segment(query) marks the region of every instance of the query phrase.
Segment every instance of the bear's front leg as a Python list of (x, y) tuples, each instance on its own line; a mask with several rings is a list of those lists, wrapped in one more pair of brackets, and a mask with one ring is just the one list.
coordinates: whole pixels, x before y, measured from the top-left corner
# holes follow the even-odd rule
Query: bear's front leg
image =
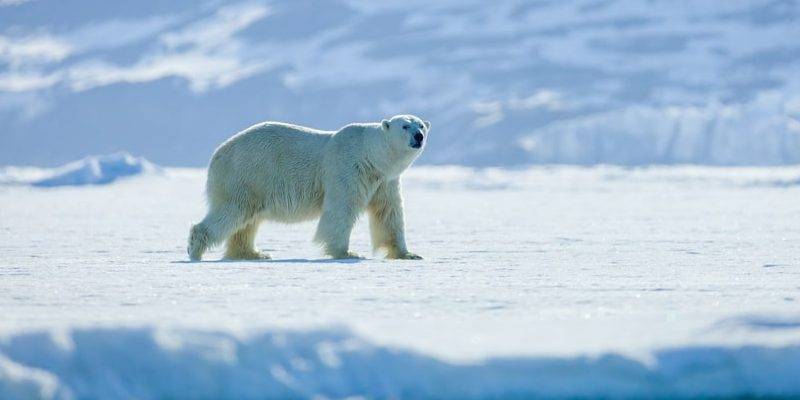
[(361, 258), (358, 254), (349, 251), (349, 239), (356, 217), (346, 210), (329, 208), (324, 210), (320, 219), (314, 239), (318, 243), (323, 246), (324, 253), (336, 259)]
[(404, 220), (403, 207), (399, 179), (395, 179), (381, 184), (373, 195), (368, 206), (372, 244), (375, 250), (385, 249), (388, 259), (409, 259), (416, 260), (423, 258), (408, 251), (404, 233)]
[(325, 253), (336, 259), (362, 258), (355, 253), (349, 251), (349, 240), (354, 225), (360, 212), (363, 208), (364, 201), (357, 191), (357, 185), (354, 183), (340, 182), (335, 186), (326, 190), (322, 213), (314, 239), (318, 243), (322, 245)]

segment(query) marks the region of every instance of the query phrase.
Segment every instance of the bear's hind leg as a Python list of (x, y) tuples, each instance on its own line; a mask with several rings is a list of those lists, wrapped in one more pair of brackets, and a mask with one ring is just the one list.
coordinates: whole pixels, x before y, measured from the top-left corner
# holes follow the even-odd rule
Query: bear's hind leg
[(225, 259), (242, 260), (249, 260), (268, 259), (271, 257), (268, 254), (262, 253), (255, 249), (254, 243), (260, 221), (253, 220), (229, 237), (226, 246)]
[(187, 250), (191, 261), (200, 261), (203, 255), (209, 246), (209, 239), (208, 230), (205, 224), (202, 222), (192, 226), (188, 242), (188, 248)]
[(189, 256), (192, 261), (199, 261), (206, 250), (227, 239), (233, 232), (242, 227), (245, 220), (243, 213), (239, 207), (231, 204), (227, 204), (222, 206), (213, 207), (202, 221), (191, 228), (188, 246), (188, 250)]

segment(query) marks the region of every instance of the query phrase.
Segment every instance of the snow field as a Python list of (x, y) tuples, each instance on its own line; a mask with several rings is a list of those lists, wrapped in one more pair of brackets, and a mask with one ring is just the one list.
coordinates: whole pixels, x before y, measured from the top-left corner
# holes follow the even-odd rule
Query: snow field
[(264, 223), (256, 243), (275, 258), (264, 262), (219, 262), (220, 251), (210, 253), (208, 262), (188, 264), (184, 246), (190, 224), (203, 217), (203, 170), (175, 169), (98, 186), (47, 188), (0, 186), (0, 333), (0, 397), (23, 398), (34, 392), (45, 398), (92, 397), (168, 397), (177, 393), (224, 398), (261, 397), (389, 397), (610, 396), (658, 396), (669, 397), (800, 394), (796, 379), (800, 338), (798, 248), (800, 241), (798, 168), (698, 168), (541, 167), (513, 170), (452, 167), (411, 168), (404, 180), (409, 245), (424, 261), (389, 261), (370, 255), (366, 220), (359, 221), (351, 244), (369, 260), (344, 262), (325, 260), (311, 242), (314, 224), (286, 225)]

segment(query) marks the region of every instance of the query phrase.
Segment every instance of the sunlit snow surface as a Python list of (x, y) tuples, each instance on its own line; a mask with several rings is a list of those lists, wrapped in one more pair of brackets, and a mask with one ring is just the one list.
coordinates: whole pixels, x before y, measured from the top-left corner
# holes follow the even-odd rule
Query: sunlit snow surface
[(263, 225), (256, 243), (275, 258), (265, 262), (219, 262), (220, 251), (209, 253), (207, 263), (188, 263), (184, 245), (189, 226), (204, 216), (203, 170), (175, 169), (100, 186), (46, 188), (0, 185), (0, 398), (270, 398), (327, 396), (480, 398), (518, 396), (574, 397), (800, 395), (800, 204), (800, 168), (732, 169), (687, 167), (628, 169), (612, 167), (579, 168), (483, 169), (428, 167), (409, 170), (404, 182), (409, 247), (426, 258), (421, 261), (387, 261), (370, 254), (366, 221), (358, 224), (351, 246), (369, 259), (339, 263), (325, 259), (311, 242), (314, 225)]

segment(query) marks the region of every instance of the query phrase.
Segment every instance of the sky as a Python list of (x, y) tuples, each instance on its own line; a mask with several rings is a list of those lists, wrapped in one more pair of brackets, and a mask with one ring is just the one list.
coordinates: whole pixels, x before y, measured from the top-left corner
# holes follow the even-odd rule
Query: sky
[(550, 163), (643, 165), (658, 164), (768, 165), (800, 164), (800, 43), (800, 1), (624, 0), (527, 1), (383, 1), (339, 0), (321, 1), (139, 1), (133, 2), (30, 0), (0, 0), (0, 165), (54, 166), (89, 155), (125, 150), (163, 165), (203, 166), (220, 141), (257, 122), (274, 119), (333, 131), (350, 122), (375, 121), (396, 114), (413, 113), (433, 122), (432, 136), (420, 163), (507, 166)]

